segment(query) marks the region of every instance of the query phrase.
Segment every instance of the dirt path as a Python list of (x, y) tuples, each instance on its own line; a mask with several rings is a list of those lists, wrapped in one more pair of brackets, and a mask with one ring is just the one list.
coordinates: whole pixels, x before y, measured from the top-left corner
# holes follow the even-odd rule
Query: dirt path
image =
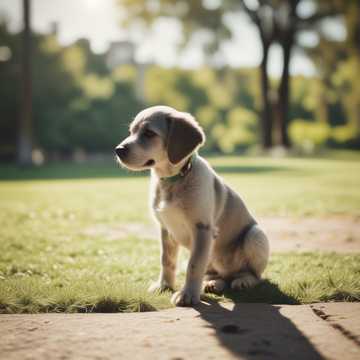
[(169, 309), (161, 312), (122, 314), (52, 314), (30, 315), (0, 315), (0, 358), (9, 360), (20, 359), (145, 359), (279, 359), (338, 359), (351, 360), (360, 358), (360, 303), (346, 303), (287, 306), (260, 304), (209, 304), (203, 303), (194, 309), (188, 308)]
[(270, 238), (273, 251), (288, 251), (292, 250), (305, 251), (313, 250), (332, 251), (347, 253), (350, 252), (360, 252), (360, 219), (353, 217), (306, 218), (283, 218), (262, 218), (258, 220), (267, 231)]
[[(314, 250), (329, 251), (333, 251), (345, 253), (354, 252), (360, 252), (360, 218), (352, 217), (305, 218), (269, 217), (258, 218), (260, 224), (266, 231), (270, 239), (272, 251), (276, 252), (293, 251), (310, 251)], [(128, 223), (114, 228), (110, 228), (102, 226), (97, 226), (86, 230), (85, 234), (89, 236), (100, 235), (115, 240), (126, 237), (130, 234), (140, 237), (153, 238), (158, 238), (156, 226), (136, 223)]]

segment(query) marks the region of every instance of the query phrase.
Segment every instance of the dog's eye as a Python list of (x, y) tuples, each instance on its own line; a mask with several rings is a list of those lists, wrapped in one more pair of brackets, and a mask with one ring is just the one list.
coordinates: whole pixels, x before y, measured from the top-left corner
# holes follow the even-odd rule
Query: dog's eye
[(143, 135), (147, 138), (152, 138), (157, 135), (156, 134), (154, 131), (153, 131), (149, 129), (145, 129)]

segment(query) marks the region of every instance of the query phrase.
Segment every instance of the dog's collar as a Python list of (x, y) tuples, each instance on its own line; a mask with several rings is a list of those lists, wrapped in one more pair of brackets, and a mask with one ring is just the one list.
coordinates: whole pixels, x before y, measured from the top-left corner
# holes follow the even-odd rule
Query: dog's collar
[(195, 152), (187, 161), (181, 169), (180, 172), (175, 175), (168, 177), (161, 177), (160, 180), (165, 182), (174, 183), (183, 178), (190, 172), (193, 166), (193, 163), (197, 156), (197, 155)]

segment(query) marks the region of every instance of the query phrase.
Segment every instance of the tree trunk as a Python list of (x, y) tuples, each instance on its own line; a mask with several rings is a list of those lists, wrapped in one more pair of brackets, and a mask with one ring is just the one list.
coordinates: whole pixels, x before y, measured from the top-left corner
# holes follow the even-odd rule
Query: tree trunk
[(280, 144), (286, 148), (291, 148), (291, 141), (288, 134), (289, 118), (289, 111), (290, 89), (289, 83), (290, 81), (290, 76), (289, 71), (292, 46), (292, 36), (285, 40), (282, 44), (283, 56), (283, 68), (278, 93), (278, 98), (277, 115), (280, 134)]
[(30, 0), (23, 0), (23, 13), (24, 27), (22, 37), (22, 53), (21, 76), (21, 110), (18, 129), (17, 160), (19, 165), (32, 165), (32, 95), (31, 72), (31, 46), (30, 7)]
[(271, 148), (273, 144), (272, 137), (272, 126), (273, 124), (271, 102), (269, 96), (269, 79), (267, 71), (267, 66), (269, 50), (269, 44), (263, 41), (262, 43), (263, 51), (263, 57), (260, 65), (261, 73), (261, 85), (262, 107), (261, 121), (262, 129), (262, 145), (265, 150)]

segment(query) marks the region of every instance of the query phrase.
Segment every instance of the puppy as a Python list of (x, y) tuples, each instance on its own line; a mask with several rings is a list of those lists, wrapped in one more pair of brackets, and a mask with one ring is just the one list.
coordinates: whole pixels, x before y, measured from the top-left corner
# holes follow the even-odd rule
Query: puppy
[(120, 163), (130, 170), (140, 170), (151, 169), (151, 207), (161, 229), (161, 272), (158, 280), (150, 287), (149, 291), (162, 291), (166, 289), (174, 289), (177, 257), (180, 244), (190, 250), (190, 254), (184, 287), (173, 295), (172, 302), (178, 306), (187, 306), (197, 304), (200, 300), (200, 294), (203, 288), (208, 292), (221, 293), (227, 285), (236, 290), (256, 285), (260, 280), (269, 258), (269, 244), (266, 236), (247, 209), (239, 195), (226, 185), (205, 160), (196, 153), (197, 149), (205, 143), (205, 136), (202, 129), (191, 115), (166, 106), (154, 106), (141, 111), (130, 125), (130, 135), (115, 148)]

